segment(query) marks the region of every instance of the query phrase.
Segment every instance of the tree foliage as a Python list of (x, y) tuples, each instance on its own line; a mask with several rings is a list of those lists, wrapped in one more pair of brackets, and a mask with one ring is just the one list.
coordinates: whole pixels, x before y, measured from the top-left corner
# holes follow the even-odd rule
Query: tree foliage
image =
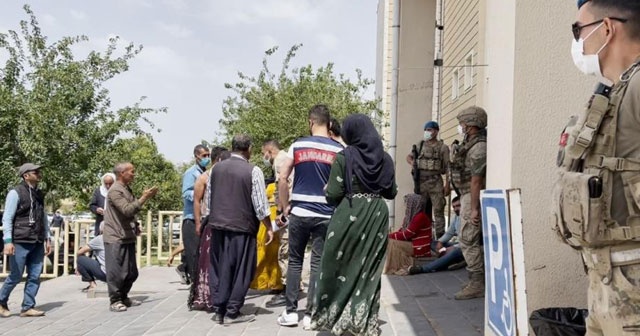
[(280, 71), (276, 76), (269, 68), (267, 60), (278, 51), (277, 47), (267, 50), (263, 59), (262, 68), (257, 76), (249, 76), (239, 71), (239, 82), (234, 84), (225, 83), (225, 87), (234, 93), (223, 101), (223, 119), (220, 121), (225, 142), (229, 143), (234, 134), (246, 133), (252, 136), (254, 143), (254, 154), (260, 153), (260, 145), (264, 140), (277, 139), (285, 148), (297, 138), (308, 134), (308, 111), (313, 105), (321, 103), (328, 105), (333, 116), (340, 120), (350, 113), (372, 113), (379, 115), (375, 100), (368, 100), (363, 97), (367, 89), (373, 84), (373, 80), (364, 78), (360, 70), (356, 69), (356, 78), (353, 82), (343, 74), (335, 75), (333, 62), (316, 69), (311, 65), (291, 69), (291, 62), (302, 45), (293, 45), (287, 53)]
[[(105, 172), (105, 166), (113, 167), (114, 162), (124, 159), (113, 155), (130, 140), (118, 140), (125, 136), (135, 136), (134, 144), (146, 134), (140, 124), (154, 128), (147, 116), (166, 110), (146, 108), (141, 105), (143, 98), (132, 106), (116, 110), (111, 109), (111, 104), (105, 82), (129, 69), (128, 62), (142, 50), (142, 46), (129, 45), (124, 48), (117, 48), (118, 38), (111, 38), (105, 52), (92, 51), (83, 59), (76, 59), (72, 47), (89, 40), (86, 36), (65, 37), (50, 43), (41, 30), (35, 15), (28, 6), (23, 6), (29, 20), (20, 21), (20, 31), (0, 32), (0, 55), (4, 54), (8, 57), (0, 69), (0, 197), (4, 197), (8, 188), (18, 180), (15, 168), (25, 162), (34, 162), (47, 166), (43, 171), (43, 182), (49, 204), (58, 199), (70, 197), (82, 199), (95, 188), (99, 174)], [(162, 162), (162, 166), (151, 167), (169, 175), (169, 166)]]

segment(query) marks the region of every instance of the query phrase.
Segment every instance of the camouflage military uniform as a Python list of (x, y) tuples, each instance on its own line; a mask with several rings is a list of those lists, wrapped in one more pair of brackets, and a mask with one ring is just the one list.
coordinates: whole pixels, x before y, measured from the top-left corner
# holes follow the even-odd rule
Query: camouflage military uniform
[(443, 235), (445, 231), (445, 226), (444, 209), (445, 205), (444, 188), (442, 174), (446, 174), (448, 168), (449, 156), (449, 150), (442, 140), (429, 140), (417, 145), (419, 149), (421, 144), (422, 148), (419, 154), (417, 164), (418, 162), (420, 189), (420, 194), (424, 197), (425, 201), (430, 199), (432, 204), (435, 233), (435, 237), (439, 237)]
[(464, 123), (468, 127), (474, 126), (478, 128), (477, 133), (466, 136), (462, 144), (454, 149), (450, 166), (453, 182), (461, 194), (461, 220), (459, 238), (459, 243), (469, 271), (470, 281), (462, 290), (455, 295), (455, 299), (470, 299), (484, 296), (484, 254), (481, 244), (482, 238), (481, 223), (474, 223), (472, 216), (471, 183), (474, 176), (481, 176), (483, 182), (486, 175), (486, 163), (487, 155), (486, 132), (487, 116), (485, 111), (481, 108), (473, 106), (463, 110), (457, 116), (460, 123)]
[[(587, 335), (640, 335), (640, 84), (640, 65), (633, 71), (627, 71), (613, 88), (610, 100), (599, 91), (593, 96), (585, 113), (579, 118), (573, 118), (561, 136), (558, 163), (560, 170), (559, 179), (554, 188), (553, 220), (556, 228), (565, 242), (580, 250), (589, 276)], [(602, 182), (599, 195), (593, 194), (591, 188), (585, 188), (594, 176), (600, 178)], [(584, 138), (584, 129), (595, 130), (590, 138)], [(599, 118), (596, 128), (589, 124)], [(594, 114), (603, 116), (594, 120)], [(586, 213), (580, 213), (579, 208), (585, 209)], [(616, 139), (605, 143), (603, 139)]]

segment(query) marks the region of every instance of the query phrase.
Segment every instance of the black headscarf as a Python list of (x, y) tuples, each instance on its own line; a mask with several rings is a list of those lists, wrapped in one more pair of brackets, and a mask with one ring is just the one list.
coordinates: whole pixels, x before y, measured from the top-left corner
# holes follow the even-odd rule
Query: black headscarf
[(346, 162), (346, 175), (344, 181), (348, 197), (353, 193), (352, 184), (352, 177), (354, 173), (361, 184), (367, 192), (373, 193), (377, 194), (392, 187), (395, 179), (394, 172), (394, 165), (392, 159), (384, 150), (382, 142), (376, 129), (369, 117), (363, 114), (351, 114), (344, 119), (341, 135), (347, 146), (344, 150)]

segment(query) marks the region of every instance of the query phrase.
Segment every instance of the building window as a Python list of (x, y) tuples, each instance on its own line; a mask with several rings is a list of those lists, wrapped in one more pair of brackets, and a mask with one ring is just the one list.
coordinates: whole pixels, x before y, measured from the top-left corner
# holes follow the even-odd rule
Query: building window
[(470, 90), (473, 86), (474, 66), (474, 59), (473, 52), (470, 52), (465, 59), (464, 76), (464, 87), (465, 91), (466, 91)]
[(453, 71), (452, 80), (452, 85), (451, 89), (452, 95), (452, 99), (455, 100), (459, 97), (460, 79), (460, 73), (459, 69), (457, 69)]

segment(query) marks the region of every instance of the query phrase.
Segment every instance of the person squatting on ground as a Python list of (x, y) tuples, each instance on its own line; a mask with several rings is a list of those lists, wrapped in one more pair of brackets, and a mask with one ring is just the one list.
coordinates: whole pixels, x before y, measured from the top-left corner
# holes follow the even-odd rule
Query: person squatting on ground
[[(82, 291), (88, 291), (93, 290), (97, 287), (96, 280), (106, 282), (106, 276), (104, 243), (102, 233), (104, 226), (104, 222), (101, 223), (96, 232), (96, 236), (88, 242), (88, 244), (79, 249), (77, 253), (77, 268), (76, 273), (80, 275), (83, 282), (87, 282), (90, 284)], [(87, 253), (91, 253), (93, 257), (86, 256)]]
[(30, 163), (24, 163), (18, 170), (18, 175), (22, 178), (22, 182), (9, 192), (6, 199), (2, 220), (4, 235), (4, 254), (9, 256), (10, 268), (10, 273), (0, 290), (0, 317), (7, 317), (11, 315), (7, 304), (12, 291), (21, 280), (26, 267), (27, 274), (20, 316), (25, 317), (32, 317), (43, 316), (45, 312), (34, 308), (36, 304), (35, 299), (40, 286), (40, 276), (43, 270), (43, 258), (51, 252), (50, 232), (48, 220), (44, 207), (44, 196), (38, 185), (42, 178), (40, 170), (41, 166)]
[(640, 200), (639, 196), (640, 182), (640, 61), (640, 0), (578, 0), (577, 20), (572, 27), (573, 36), (572, 55), (575, 64), (582, 73), (594, 76), (600, 82), (583, 113), (572, 118), (561, 135), (558, 159), (558, 179), (554, 184), (552, 209), (555, 226), (563, 241), (580, 250), (589, 276), (588, 299), (589, 314), (586, 323), (586, 335), (637, 335), (640, 331), (640, 221)]
[(157, 194), (159, 188), (153, 187), (144, 191), (140, 198), (136, 199), (130, 187), (135, 178), (135, 168), (132, 163), (125, 162), (116, 164), (114, 171), (117, 180), (110, 189), (107, 195), (105, 212), (103, 237), (105, 250), (105, 261), (108, 291), (110, 300), (110, 310), (114, 312), (126, 311), (128, 307), (140, 305), (140, 301), (132, 299), (128, 297), (129, 292), (138, 275), (135, 246), (137, 237), (140, 233), (140, 225), (136, 220), (136, 216), (146, 202)]

